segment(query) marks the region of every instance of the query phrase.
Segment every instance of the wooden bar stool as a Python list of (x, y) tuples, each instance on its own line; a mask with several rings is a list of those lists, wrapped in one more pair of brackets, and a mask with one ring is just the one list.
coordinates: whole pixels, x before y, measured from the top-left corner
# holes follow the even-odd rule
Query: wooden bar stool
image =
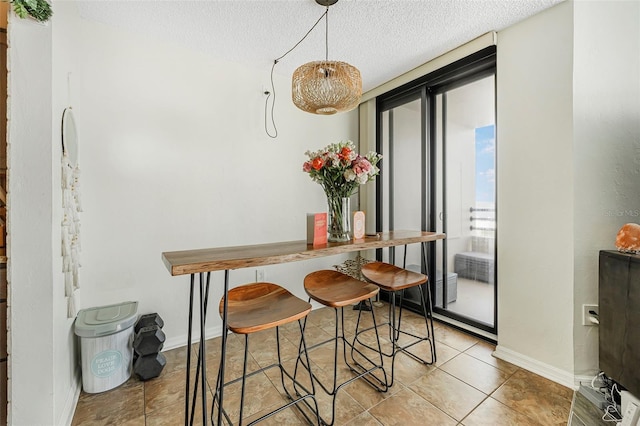
[[(429, 365), (436, 361), (436, 352), (433, 327), (431, 296), (428, 286), (423, 286), (428, 280), (426, 275), (395, 266), (391, 264), (382, 262), (371, 262), (362, 266), (361, 272), (366, 279), (380, 288), (390, 293), (389, 314), (389, 336), (394, 349), (389, 353), (383, 353), (384, 356), (392, 358), (391, 379), (389, 386), (393, 386), (395, 359), (397, 353), (403, 352), (420, 362)], [(413, 287), (418, 287), (421, 298), (421, 303), (425, 320), (426, 332), (425, 336), (418, 336), (408, 331), (402, 330), (402, 306), (405, 290)], [(422, 357), (407, 350), (413, 346), (425, 341), (429, 343), (430, 353), (430, 360), (426, 360)], [(401, 335), (413, 337), (412, 341), (402, 345), (399, 342)], [(399, 305), (396, 304), (396, 296), (399, 292)], [(426, 287), (427, 297), (422, 287)], [(396, 323), (396, 313), (398, 318)], [(358, 340), (358, 334), (355, 339)]]
[[(283, 388), (287, 394), (289, 402), (251, 422), (250, 425), (257, 423), (303, 401), (314, 410), (315, 419), (311, 419), (305, 412), (299, 410), (311, 424), (320, 423), (311, 372), (309, 369), (309, 378), (312, 388), (308, 390), (289, 373), (282, 365), (280, 349), (280, 337), (279, 326), (298, 320), (301, 336), (299, 357), (304, 356), (308, 363), (308, 358), (301, 319), (306, 317), (311, 310), (311, 305), (307, 302), (298, 298), (282, 287), (272, 283), (260, 282), (240, 286), (229, 290), (227, 298), (228, 310), (227, 319), (227, 328), (234, 333), (245, 335), (244, 363), (242, 376), (223, 385), (227, 386), (242, 380), (239, 419), (238, 425), (242, 425), (246, 378), (275, 367), (279, 368)], [(278, 362), (247, 374), (248, 342), (250, 334), (272, 328), (276, 328)], [(291, 395), (285, 384), (285, 375), (292, 381), (296, 392), (296, 396)], [(214, 403), (215, 405), (221, 384), (219, 371)], [(222, 315), (224, 307), (224, 296), (220, 302), (220, 314)], [(225, 411), (221, 408), (229, 425), (233, 423)], [(312, 407), (307, 399), (313, 401)], [(224, 361), (224, 353), (220, 358)], [(260, 394), (254, 396), (260, 399)]]
[[(333, 425), (335, 420), (336, 398), (338, 391), (343, 387), (355, 380), (362, 378), (377, 390), (385, 393), (388, 388), (383, 367), (383, 361), (379, 336), (377, 330), (374, 309), (370, 310), (374, 326), (368, 329), (374, 329), (378, 348), (373, 350), (379, 358), (378, 363), (372, 360), (354, 345), (353, 341), (347, 340), (344, 333), (344, 307), (352, 304), (371, 299), (377, 295), (380, 290), (377, 286), (358, 280), (340, 272), (332, 270), (320, 270), (307, 275), (304, 280), (304, 287), (310, 298), (328, 307), (334, 308), (335, 318), (335, 337), (316, 344), (308, 348), (310, 351), (315, 348), (328, 343), (334, 342), (334, 368), (333, 383), (329, 385), (323, 384), (314, 373), (310, 373), (323, 391), (332, 397), (332, 414), (330, 422), (322, 419), (324, 425)], [(346, 366), (356, 375), (340, 384), (337, 383), (338, 341), (343, 341), (343, 356)], [(356, 329), (356, 333), (359, 326), (362, 311), (359, 311)], [(348, 360), (346, 347), (350, 347), (350, 355)], [(309, 369), (308, 359), (306, 365), (302, 362), (303, 367)], [(379, 370), (378, 378), (374, 373)], [(299, 355), (298, 362), (303, 361)], [(359, 359), (354, 358), (357, 353)]]

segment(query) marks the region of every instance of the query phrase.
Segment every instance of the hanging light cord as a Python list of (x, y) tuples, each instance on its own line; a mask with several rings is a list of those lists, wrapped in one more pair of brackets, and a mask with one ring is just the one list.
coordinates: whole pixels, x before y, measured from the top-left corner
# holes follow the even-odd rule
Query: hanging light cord
[[(274, 109), (276, 97), (275, 88), (273, 77), (274, 71), (276, 64), (301, 44), (316, 27), (324, 17), (327, 17), (325, 20), (326, 24), (326, 29), (328, 30), (328, 15), (329, 6), (327, 5), (325, 11), (316, 22), (296, 44), (281, 56), (274, 60), (271, 70), (270, 76), (271, 92), (265, 91), (266, 98), (265, 101), (265, 131), (270, 138), (277, 138), (278, 133), (274, 116)], [(268, 120), (269, 99), (271, 99), (271, 108), (270, 115), (274, 132), (272, 135), (270, 132), (267, 124)], [(325, 40), (326, 39), (326, 56), (328, 59), (328, 32), (326, 30)]]
[(328, 14), (329, 6), (327, 6), (325, 13), (326, 18), (325, 19), (325, 61), (329, 62), (328, 61)]

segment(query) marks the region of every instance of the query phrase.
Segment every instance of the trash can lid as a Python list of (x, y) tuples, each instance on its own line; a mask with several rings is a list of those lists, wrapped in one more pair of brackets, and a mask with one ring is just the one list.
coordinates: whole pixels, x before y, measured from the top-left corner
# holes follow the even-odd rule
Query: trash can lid
[(86, 309), (79, 311), (75, 323), (75, 334), (81, 337), (98, 337), (113, 334), (133, 326), (137, 318), (137, 306), (138, 302), (132, 301), (117, 304), (97, 307)]

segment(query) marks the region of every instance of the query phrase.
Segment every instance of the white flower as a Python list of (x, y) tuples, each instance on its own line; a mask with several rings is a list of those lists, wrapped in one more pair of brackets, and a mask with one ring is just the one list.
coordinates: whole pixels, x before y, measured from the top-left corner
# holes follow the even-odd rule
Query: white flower
[(354, 181), (357, 177), (357, 176), (353, 170), (353, 169), (350, 168), (346, 170), (345, 171), (343, 175), (347, 182), (348, 181)]

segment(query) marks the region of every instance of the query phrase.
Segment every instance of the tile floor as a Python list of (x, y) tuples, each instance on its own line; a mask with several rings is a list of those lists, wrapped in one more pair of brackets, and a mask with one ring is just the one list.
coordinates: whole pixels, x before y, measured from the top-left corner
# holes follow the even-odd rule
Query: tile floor
[[(387, 393), (378, 393), (361, 380), (357, 380), (342, 389), (338, 394), (335, 425), (367, 425), (566, 425), (569, 417), (572, 390), (491, 356), (493, 345), (436, 322), (437, 363), (428, 367), (403, 354), (396, 359), (395, 383)], [(186, 348), (165, 351), (167, 363), (160, 377), (144, 382), (134, 377), (118, 388), (99, 394), (81, 394), (72, 425), (179, 425), (184, 423), (184, 385), (186, 365)], [(248, 382), (244, 413), (245, 419), (255, 418), (283, 401), (278, 371), (272, 369), (252, 377)], [(251, 358), (248, 364), (249, 369), (254, 370), (271, 363), (275, 356), (275, 331), (267, 330), (251, 336), (249, 342)], [(308, 346), (333, 335), (333, 309), (323, 308), (310, 313), (305, 334)], [(230, 379), (242, 374), (243, 337), (231, 335), (229, 339), (226, 376)], [(283, 326), (281, 346), (286, 365), (291, 365), (295, 359), (299, 337), (297, 322)], [(318, 377), (331, 377), (332, 349), (324, 345), (310, 351), (312, 366)], [(209, 402), (219, 363), (219, 339), (207, 340), (207, 370)], [(260, 424), (279, 425), (303, 424), (296, 409), (288, 409)], [(232, 418), (238, 415), (238, 384), (225, 389), (225, 406)], [(402, 320), (405, 327), (424, 327), (424, 321), (417, 315), (408, 312)], [(345, 323), (348, 330), (354, 329), (357, 311), (345, 308)], [(321, 413), (330, 419), (329, 400), (321, 394), (318, 398)], [(387, 309), (376, 308), (377, 321), (385, 320)], [(338, 377), (348, 377), (348, 371), (343, 365)], [(197, 352), (197, 345), (192, 345), (193, 354)], [(202, 419), (196, 419), (195, 424), (202, 424)], [(202, 411), (198, 403), (196, 414)]]

